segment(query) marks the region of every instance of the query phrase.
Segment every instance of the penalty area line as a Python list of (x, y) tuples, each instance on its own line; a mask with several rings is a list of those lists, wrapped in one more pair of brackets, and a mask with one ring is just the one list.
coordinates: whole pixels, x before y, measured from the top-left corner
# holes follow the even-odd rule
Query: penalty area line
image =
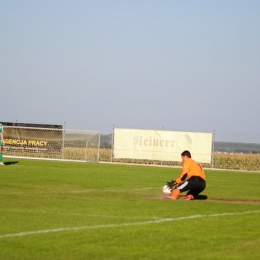
[(92, 229), (113, 228), (131, 226), (146, 225), (151, 224), (155, 224), (167, 222), (178, 221), (180, 220), (195, 219), (211, 217), (234, 216), (239, 215), (244, 215), (251, 214), (260, 213), (260, 209), (256, 211), (235, 212), (229, 213), (210, 214), (204, 215), (194, 215), (182, 217), (172, 218), (163, 218), (159, 219), (140, 222), (125, 223), (117, 224), (106, 224), (90, 226), (70, 227), (65, 228), (61, 228), (44, 230), (32, 231), (9, 234), (6, 234), (0, 235), (0, 238), (21, 237), (31, 235), (62, 232), (67, 231), (74, 231)]

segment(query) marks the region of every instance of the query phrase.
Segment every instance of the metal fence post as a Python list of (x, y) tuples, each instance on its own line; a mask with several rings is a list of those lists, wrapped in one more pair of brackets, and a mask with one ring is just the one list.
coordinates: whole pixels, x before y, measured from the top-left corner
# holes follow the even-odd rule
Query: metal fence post
[[(163, 165), (163, 160), (161, 158), (161, 165)], [(162, 127), (163, 132), (164, 131), (164, 127)]]
[(65, 136), (66, 122), (64, 122), (63, 128), (62, 143), (62, 159), (64, 159), (64, 154), (65, 150), (64, 152), (65, 148)]
[(100, 145), (101, 139), (100, 141), (101, 136), (101, 132), (99, 132), (98, 146), (98, 150), (97, 157), (98, 155), (97, 162), (99, 162), (100, 158)]
[(213, 130), (212, 146), (212, 153), (211, 158), (212, 156), (211, 163), (211, 167), (214, 168), (214, 152), (215, 138), (215, 130)]
[(111, 142), (111, 162), (113, 162), (113, 157), (114, 143), (114, 124), (112, 127)]

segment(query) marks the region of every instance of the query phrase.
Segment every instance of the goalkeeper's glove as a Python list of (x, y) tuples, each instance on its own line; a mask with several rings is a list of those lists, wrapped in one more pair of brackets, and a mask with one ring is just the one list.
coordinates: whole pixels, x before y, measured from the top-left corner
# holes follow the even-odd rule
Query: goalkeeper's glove
[(172, 189), (173, 187), (176, 183), (176, 181), (174, 180), (171, 181), (166, 183), (167, 186)]

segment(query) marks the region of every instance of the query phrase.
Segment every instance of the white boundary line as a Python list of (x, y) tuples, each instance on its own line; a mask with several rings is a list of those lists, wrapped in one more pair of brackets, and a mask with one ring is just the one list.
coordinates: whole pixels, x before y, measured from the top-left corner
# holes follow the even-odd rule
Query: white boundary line
[(256, 211), (237, 212), (229, 213), (212, 214), (204, 215), (195, 215), (183, 217), (173, 218), (164, 218), (153, 220), (146, 221), (142, 222), (124, 223), (120, 224), (105, 224), (101, 225), (89, 226), (73, 227), (61, 228), (45, 230), (32, 231), (9, 234), (6, 234), (0, 235), (0, 239), (3, 238), (17, 237), (21, 237), (30, 235), (34, 235), (46, 233), (53, 233), (67, 231), (73, 231), (91, 229), (113, 228), (119, 227), (132, 226), (142, 225), (155, 224), (174, 221), (190, 219), (194, 219), (210, 217), (232, 216), (249, 214), (260, 213), (260, 209)]

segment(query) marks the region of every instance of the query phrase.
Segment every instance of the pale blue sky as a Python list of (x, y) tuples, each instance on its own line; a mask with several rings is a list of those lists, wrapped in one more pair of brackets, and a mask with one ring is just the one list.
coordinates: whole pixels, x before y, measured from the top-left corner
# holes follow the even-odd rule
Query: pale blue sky
[(228, 138), (240, 141), (260, 142), (260, 0), (254, 0), (127, 0), (91, 0), (24, 0), (0, 0), (0, 72), (1, 106), (0, 120), (34, 123), (66, 124), (68, 129), (79, 129), (98, 130), (105, 134), (110, 133), (113, 125), (123, 128), (134, 128), (179, 131), (216, 132), (216, 139), (223, 140)]

